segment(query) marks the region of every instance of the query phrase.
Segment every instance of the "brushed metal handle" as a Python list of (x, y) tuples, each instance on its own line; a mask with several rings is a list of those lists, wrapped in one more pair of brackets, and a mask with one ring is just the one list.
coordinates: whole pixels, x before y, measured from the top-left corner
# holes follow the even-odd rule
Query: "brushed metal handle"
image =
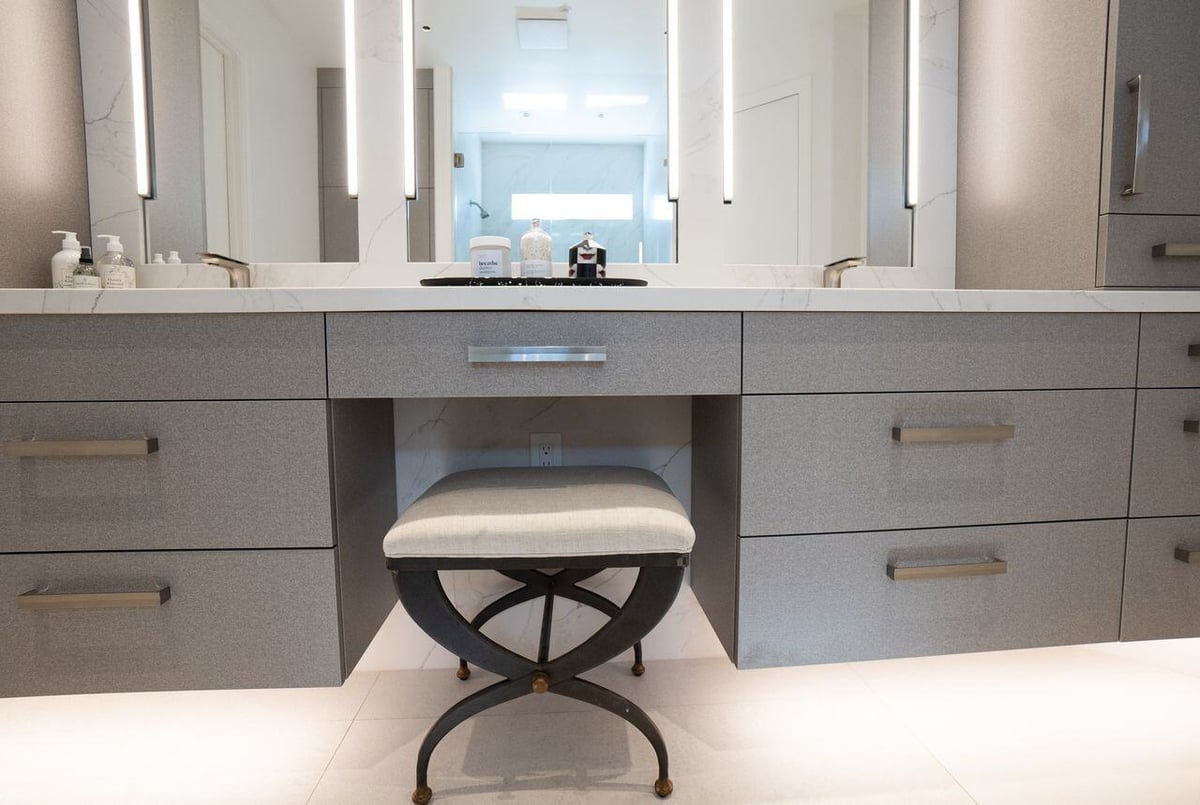
[(149, 608), (160, 607), (171, 599), (171, 588), (167, 586), (159, 589), (148, 591), (81, 593), (54, 593), (32, 590), (17, 596), (17, 604), (20, 609), (30, 611)]
[(10, 442), (5, 445), (5, 453), (10, 457), (58, 458), (65, 457), (145, 456), (159, 451), (159, 444), (157, 438), (143, 438), (122, 440), (71, 440), (65, 441), (43, 440), (34, 440)]
[(895, 441), (906, 444), (917, 443), (952, 443), (997, 442), (1006, 441), (1015, 438), (1015, 425), (1002, 424), (985, 426), (959, 426), (926, 428), (900, 427), (892, 427), (892, 437)]
[(1149, 80), (1147, 75), (1139, 74), (1127, 82), (1128, 91), (1136, 95), (1136, 115), (1132, 173), (1130, 181), (1122, 190), (1122, 195), (1127, 196), (1145, 193), (1145, 163), (1148, 153), (1150, 127)]
[(468, 362), (474, 364), (513, 363), (598, 363), (606, 361), (608, 349), (604, 346), (468, 346)]
[(1176, 560), (1186, 563), (1200, 563), (1200, 550), (1195, 550), (1177, 546), (1174, 550), (1174, 556)]
[(1188, 354), (1190, 358), (1196, 359), (1200, 359), (1200, 344), (1188, 344)]
[(1152, 258), (1193, 258), (1200, 257), (1200, 243), (1163, 243), (1152, 246)]
[(1007, 574), (1007, 562), (999, 559), (988, 559), (962, 562), (927, 564), (899, 565), (892, 563), (887, 564), (887, 576), (896, 581), (928, 580)]
[(1184, 432), (1194, 434), (1200, 434), (1200, 420), (1184, 420), (1183, 427)]

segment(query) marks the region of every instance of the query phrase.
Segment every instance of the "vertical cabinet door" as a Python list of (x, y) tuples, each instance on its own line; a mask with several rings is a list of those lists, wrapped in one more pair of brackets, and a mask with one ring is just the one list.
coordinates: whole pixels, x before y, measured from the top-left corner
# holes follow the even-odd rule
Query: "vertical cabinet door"
[[(1200, 215), (1200, 162), (1195, 156), (1200, 133), (1200, 3), (1190, 0), (1111, 0), (1106, 116), (1109, 134), (1105, 168), (1107, 176), (1104, 213), (1172, 214)], [(1134, 140), (1140, 128), (1146, 147), (1139, 165), (1139, 194), (1124, 194), (1123, 190), (1132, 182), (1134, 167)], [(1140, 92), (1130, 91), (1129, 82), (1141, 75)], [(1143, 108), (1139, 122), (1139, 99)]]

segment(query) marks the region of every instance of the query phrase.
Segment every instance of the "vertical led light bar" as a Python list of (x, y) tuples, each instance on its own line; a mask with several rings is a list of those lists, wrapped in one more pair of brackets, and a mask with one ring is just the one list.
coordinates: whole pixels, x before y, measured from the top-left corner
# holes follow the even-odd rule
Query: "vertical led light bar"
[(906, 41), (906, 94), (905, 121), (906, 125), (905, 148), (905, 203), (907, 207), (916, 208), (918, 201), (919, 128), (920, 30), (920, 0), (907, 0)]
[(723, 163), (723, 201), (727, 204), (732, 203), (734, 174), (733, 127), (734, 102), (733, 81), (733, 35), (732, 0), (722, 0), (722, 67)]
[(679, 194), (679, 43), (678, 20), (678, 0), (667, 0), (667, 72), (668, 94), (667, 104), (668, 114), (668, 183), (667, 196), (669, 201), (677, 201)]
[(346, 147), (348, 195), (355, 199), (358, 195), (357, 130), (357, 87), (356, 64), (356, 21), (355, 0), (344, 0), (344, 45), (346, 117)]
[(402, 122), (403, 132), (403, 185), (406, 198), (415, 199), (417, 195), (416, 143), (415, 126), (415, 48), (413, 8), (413, 0), (402, 0), (401, 6), (402, 20), (403, 114)]
[(151, 145), (150, 144), (148, 87), (145, 52), (145, 32), (142, 0), (128, 0), (128, 15), (133, 113), (136, 184), (137, 193), (144, 198), (151, 198), (153, 194)]

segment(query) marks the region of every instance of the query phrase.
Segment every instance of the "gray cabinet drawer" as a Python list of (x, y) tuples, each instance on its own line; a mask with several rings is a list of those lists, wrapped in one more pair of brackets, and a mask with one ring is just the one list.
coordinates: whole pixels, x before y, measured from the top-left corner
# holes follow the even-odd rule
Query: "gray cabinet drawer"
[(216, 314), (103, 316), (68, 315), (0, 316), (0, 401), (234, 399), (259, 398), (320, 398), (326, 396), (322, 314)]
[[(1121, 640), (1144, 640), (1200, 636), (1200, 557), (1194, 562), (1181, 561), (1191, 553), (1200, 551), (1200, 518), (1161, 518), (1129, 521), (1121, 631)], [(1177, 558), (1176, 549), (1184, 552)]]
[[(329, 314), (327, 321), (330, 397), (405, 397), (737, 394), (740, 389), (741, 313), (605, 313), (467, 312), (461, 313), (375, 313)], [(468, 360), (469, 347), (547, 347), (603, 347), (603, 360), (583, 362), (473, 362)]]
[[(847, 661), (1116, 640), (1118, 632), (1125, 520), (919, 531), (741, 539), (739, 569), (738, 666), (749, 667)], [(888, 577), (887, 564), (931, 564), (999, 559), (1007, 563), (1005, 574), (898, 581)]]
[[(743, 403), (741, 534), (748, 536), (1117, 517), (1126, 516), (1134, 390), (773, 396), (746, 397)], [(1002, 442), (906, 443), (895, 440), (893, 428), (949, 428), (1005, 425), (1016, 427), (1013, 437)]]
[(746, 394), (777, 393), (1088, 388), (1133, 387), (1137, 353), (1137, 316), (1121, 314), (1058, 314), (756, 313), (745, 315), (744, 388)]
[[(1142, 317), (1138, 367), (1138, 387), (1200, 387), (1200, 314), (1144, 314)], [(1197, 355), (1188, 354), (1193, 347)]]
[[(0, 552), (141, 549), (307, 547), (332, 546), (332, 535), (326, 401), (288, 401), (60, 403), (0, 404)], [(158, 451), (145, 455), (16, 457), (7, 451), (63, 441), (138, 440), (156, 438)]]
[[(342, 680), (338, 631), (334, 551), (327, 550), (0, 555), (0, 630), (5, 648), (0, 653), (0, 695), (13, 696), (113, 691), (332, 685)], [(170, 600), (148, 608), (28, 610), (18, 606), (18, 597), (32, 590), (88, 594), (152, 590), (169, 585)]]
[(1155, 245), (1173, 243), (1200, 244), (1200, 216), (1106, 215), (1100, 218), (1098, 248), (1097, 287), (1200, 287), (1200, 257), (1154, 257), (1152, 252)]
[(1130, 505), (1130, 516), (1200, 515), (1200, 434), (1185, 431), (1185, 421), (1200, 421), (1200, 389), (1138, 390)]

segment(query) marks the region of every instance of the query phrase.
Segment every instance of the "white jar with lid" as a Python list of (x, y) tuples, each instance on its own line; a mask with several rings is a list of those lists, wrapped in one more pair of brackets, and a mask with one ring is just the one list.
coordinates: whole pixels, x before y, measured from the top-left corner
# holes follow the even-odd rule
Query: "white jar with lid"
[(478, 277), (512, 277), (511, 260), (511, 242), (509, 238), (502, 236), (476, 236), (469, 241), (471, 267), (473, 276)]

